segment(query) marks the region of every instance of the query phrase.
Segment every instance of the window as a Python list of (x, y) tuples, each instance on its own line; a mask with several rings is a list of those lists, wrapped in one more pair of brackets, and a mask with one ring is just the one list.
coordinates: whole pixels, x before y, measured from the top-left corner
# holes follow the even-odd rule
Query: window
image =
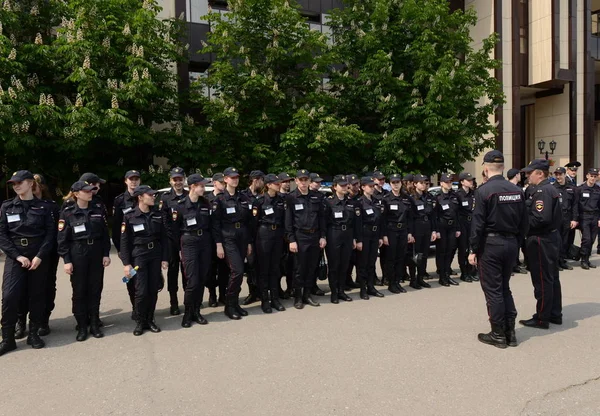
[(592, 21), (591, 28), (592, 36), (595, 36), (600, 37), (600, 19), (599, 14), (600, 16), (600, 11), (594, 11), (596, 12), (592, 12), (591, 19), (592, 17)]
[(204, 20), (202, 20), (202, 17), (208, 14), (208, 0), (188, 0), (188, 8), (187, 18), (188, 22), (197, 23), (208, 23)]

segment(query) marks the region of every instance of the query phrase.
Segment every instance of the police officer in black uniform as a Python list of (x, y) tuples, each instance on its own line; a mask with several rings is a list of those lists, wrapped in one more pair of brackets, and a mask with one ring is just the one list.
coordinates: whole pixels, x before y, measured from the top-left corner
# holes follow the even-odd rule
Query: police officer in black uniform
[[(126, 172), (124, 181), (127, 188), (124, 193), (120, 194), (114, 199), (113, 206), (113, 220), (111, 237), (114, 245), (118, 252), (120, 252), (121, 246), (121, 225), (124, 219), (124, 215), (128, 214), (134, 210), (137, 204), (137, 199), (133, 195), (135, 188), (140, 185), (140, 173), (136, 170), (130, 170)], [(132, 307), (132, 320), (136, 320), (135, 313), (135, 276), (128, 281), (126, 285)]]
[[(310, 174), (310, 183), (309, 188), (311, 191), (315, 191), (320, 198), (322, 203), (326, 195), (320, 191), (321, 185), (323, 179), (318, 173), (312, 172)], [(311, 294), (317, 296), (325, 296), (326, 293), (321, 289), (319, 287), (317, 282), (318, 282), (319, 267), (317, 266), (314, 277), (314, 285), (311, 290)], [(324, 250), (321, 250), (321, 258), (325, 256)]]
[[(279, 287), (279, 295), (280, 299), (289, 299), (292, 295), (293, 288), (294, 262), (294, 255), (289, 252), (289, 242), (284, 232), (284, 245), (281, 264), (281, 275), (286, 277), (286, 288), (285, 292), (281, 287), (281, 281)], [(287, 172), (282, 172), (277, 175), (281, 184), (280, 189), (280, 193), (284, 200), (290, 192), (291, 183), (292, 179)]]
[(239, 320), (243, 316), (247, 316), (248, 312), (239, 306), (239, 295), (243, 279), (244, 267), (244, 261), (248, 255), (252, 253), (252, 246), (255, 225), (253, 216), (252, 201), (248, 196), (238, 191), (239, 179), (239, 173), (236, 168), (230, 167), (223, 172), (226, 184), (225, 192), (213, 201), (213, 236), (217, 245), (217, 254), (219, 258), (225, 258), (229, 264), (230, 274), (227, 289), (227, 303), (224, 311), (226, 316), (234, 320)]
[[(374, 180), (375, 184), (373, 197), (377, 199), (381, 200), (388, 191), (383, 188), (386, 178), (385, 174), (379, 170), (375, 170), (371, 175), (367, 174), (366, 176), (371, 176)], [(379, 255), (380, 265), (382, 272), (385, 268), (387, 250), (387, 246), (383, 245), (381, 246)], [(389, 285), (389, 281), (386, 281), (385, 276), (382, 276), (381, 281), (381, 285)]]
[(459, 176), (460, 187), (456, 193), (459, 203), (459, 219), (460, 235), (458, 239), (458, 260), (461, 272), (461, 281), (468, 282), (478, 281), (478, 278), (468, 261), (469, 241), (472, 217), (472, 213), (474, 200), (473, 177), (469, 172), (462, 172)]
[[(360, 288), (360, 284), (358, 282), (358, 269), (356, 275), (357, 282), (354, 282), (352, 276), (353, 270), (357, 264), (357, 260), (358, 254), (356, 248), (352, 253), (350, 259), (348, 270), (346, 274), (345, 286), (345, 290), (349, 291), (353, 289)], [(346, 175), (348, 182), (348, 200), (356, 203), (361, 196), (360, 191), (360, 180), (357, 174), (348, 174)]]
[(293, 287), (294, 291), (294, 307), (301, 310), (306, 303), (312, 306), (319, 306), (320, 304), (311, 298), (311, 292), (315, 283), (315, 271), (317, 267), (321, 250), (325, 248), (327, 243), (326, 236), (327, 231), (322, 197), (318, 191), (309, 190), (309, 173), (306, 169), (297, 170), (296, 181), (297, 188), (288, 194), (285, 199), (286, 207), (285, 230), (290, 252), (295, 256), (295, 270)]
[(484, 155), (484, 172), (488, 180), (475, 191), (475, 202), (471, 227), (469, 263), (474, 266), (478, 265), (480, 281), (486, 300), (491, 332), (478, 335), (478, 341), (501, 348), (518, 345), (515, 334), (515, 321), (517, 312), (509, 284), (513, 265), (512, 261), (506, 260), (516, 258), (522, 236), (527, 226), (527, 215), (523, 192), (510, 183), (502, 176), (504, 167), (504, 155), (496, 149)]
[(579, 201), (579, 213), (580, 217), (579, 224), (581, 228), (582, 235), (581, 244), (581, 265), (582, 269), (587, 270), (591, 268), (596, 268), (596, 266), (590, 263), (589, 259), (591, 254), (592, 246), (597, 236), (600, 223), (600, 188), (596, 184), (599, 172), (597, 168), (590, 168), (586, 177), (586, 182), (578, 187)]
[(439, 284), (443, 286), (458, 285), (456, 281), (450, 277), (451, 273), (451, 265), (453, 258), (453, 253), (457, 245), (457, 240), (461, 234), (459, 222), (459, 211), (460, 207), (458, 198), (452, 187), (452, 179), (450, 175), (446, 174), (441, 174), (440, 181), (441, 193), (436, 196), (436, 203), (435, 214), (438, 233), (436, 255), (436, 263), (439, 275)]
[[(102, 185), (106, 184), (106, 180), (101, 178), (94, 173), (88, 172), (82, 174), (78, 181), (86, 182), (90, 185), (96, 188), (92, 193), (93, 197), (90, 204), (102, 209), (105, 211), (105, 216), (108, 217), (108, 212), (105, 204), (102, 198), (98, 195), (99, 189), (100, 191)], [(61, 210), (65, 209), (69, 205), (75, 205), (75, 200), (71, 198), (68, 198), (64, 200)]]
[(344, 292), (346, 275), (353, 249), (362, 250), (362, 224), (360, 207), (352, 201), (348, 201), (348, 181), (346, 175), (336, 175), (333, 180), (333, 194), (324, 200), (324, 213), (327, 229), (327, 243), (326, 251), (328, 262), (328, 275), (331, 292), (331, 303), (338, 304), (340, 299), (347, 301), (353, 300)]
[(414, 174), (415, 186), (415, 190), (413, 197), (415, 203), (414, 207), (415, 231), (415, 251), (419, 258), (417, 268), (417, 279), (419, 286), (428, 288), (432, 286), (425, 282), (423, 278), (427, 277), (426, 268), (431, 243), (436, 241), (437, 237), (435, 218), (435, 199), (428, 191), (428, 178), (421, 174)]
[(204, 197), (205, 185), (210, 181), (199, 174), (193, 174), (188, 177), (187, 181), (190, 190), (188, 195), (177, 203), (173, 208), (172, 217), (173, 221), (172, 226), (173, 239), (180, 242), (179, 247), (183, 269), (183, 273), (186, 284), (184, 286), (185, 291), (184, 300), (185, 310), (181, 325), (185, 328), (191, 327), (192, 321), (205, 326), (208, 322), (201, 314), (200, 310), (203, 299), (204, 289), (211, 270), (211, 261), (215, 246), (212, 234), (212, 204)]
[[(209, 307), (215, 307), (226, 304), (226, 294), (229, 271), (227, 263), (225, 259), (220, 259), (217, 255), (215, 244), (213, 248), (212, 265), (207, 286), (209, 290)], [(213, 191), (206, 196), (212, 208), (215, 199), (224, 192), (225, 188), (224, 176), (223, 173), (215, 173), (212, 178)], [(219, 294), (217, 299), (217, 287), (219, 290)]]
[(33, 195), (34, 177), (30, 171), (22, 170), (14, 173), (8, 182), (18, 196), (4, 202), (0, 208), (0, 248), (6, 255), (2, 287), (2, 342), (0, 342), (0, 356), (16, 348), (15, 329), (20, 302), (24, 295), (29, 299), (28, 308), (30, 315), (29, 334), (26, 343), (36, 349), (42, 348), (46, 345), (37, 332), (44, 319), (47, 270), (49, 255), (55, 243), (56, 229), (52, 214), (46, 205)]
[(562, 208), (562, 222), (560, 231), (561, 241), (559, 267), (563, 269), (572, 270), (573, 268), (566, 261), (568, 252), (570, 247), (569, 242), (569, 234), (578, 226), (579, 212), (579, 205), (577, 187), (571, 184), (566, 182), (566, 168), (560, 167), (554, 170), (554, 175), (556, 180), (554, 184), (558, 191), (560, 196)]
[(407, 245), (414, 242), (413, 234), (414, 232), (414, 225), (412, 208), (414, 204), (410, 196), (402, 192), (402, 185), (401, 181), (402, 177), (398, 174), (392, 174), (390, 177), (391, 191), (383, 196), (381, 200), (383, 209), (382, 228), (383, 226), (383, 244), (387, 247), (386, 260), (384, 264), (384, 280), (389, 282), (388, 290), (393, 293), (404, 293), (407, 291), (400, 284), (405, 269), (404, 264), (406, 259)]
[[(185, 175), (184, 170), (180, 167), (173, 167), (170, 172), (170, 179), (171, 189), (160, 196), (159, 209), (161, 212), (164, 224), (166, 228), (169, 241), (169, 268), (167, 274), (167, 286), (170, 297), (170, 314), (174, 316), (180, 314), (178, 295), (178, 278), (180, 266), (180, 260), (179, 256), (180, 246), (180, 242), (175, 239), (172, 229), (173, 217), (175, 211), (178, 203), (184, 199), (188, 195), (188, 191), (184, 189)], [(183, 276), (183, 269), (182, 271), (182, 285), (185, 291), (186, 280)]]
[(110, 265), (110, 240), (105, 209), (92, 203), (95, 187), (83, 181), (73, 183), (70, 194), (64, 199), (72, 199), (75, 203), (67, 206), (60, 214), (58, 225), (58, 253), (64, 259), (64, 272), (70, 276), (73, 293), (72, 300), (72, 310), (78, 325), (77, 341), (85, 341), (88, 336), (88, 326), (91, 334), (96, 338), (100, 338), (104, 336), (100, 328), (99, 315), (101, 296), (103, 285), (104, 269)]
[(574, 162), (570, 162), (565, 165), (566, 171), (566, 182), (572, 185), (577, 186), (578, 186), (577, 179), (577, 172), (579, 167), (581, 167), (581, 163), (578, 161), (572, 161)]
[[(247, 281), (249, 292), (248, 296), (243, 300), (243, 305), (249, 305), (261, 299), (258, 283), (256, 263), (256, 251), (254, 246), (251, 253), (247, 258), (245, 265), (245, 270), (247, 277)], [(265, 174), (259, 170), (254, 170), (249, 174), (250, 182), (249, 187), (241, 192), (246, 195), (251, 202), (250, 209), (252, 210), (256, 203), (258, 196), (262, 193), (264, 186), (264, 178)]]
[(356, 250), (357, 258), (357, 267), (358, 281), (360, 285), (360, 295), (361, 299), (368, 300), (369, 296), (384, 297), (375, 287), (376, 269), (376, 265), (378, 250), (383, 244), (383, 228), (382, 224), (383, 210), (382, 201), (373, 197), (375, 183), (372, 177), (366, 176), (361, 179), (362, 196), (358, 198), (357, 205), (361, 208), (362, 226), (362, 237), (363, 247), (361, 251)]
[(253, 209), (256, 213), (258, 226), (255, 245), (258, 274), (258, 281), (261, 294), (261, 308), (264, 313), (271, 313), (273, 308), (279, 311), (284, 311), (285, 309), (279, 300), (280, 260), (283, 247), (283, 240), (285, 221), (285, 204), (284, 197), (279, 193), (280, 185), (279, 178), (274, 174), (267, 174), (264, 178), (266, 192), (259, 196)]
[[(413, 255), (414, 251), (414, 237), (413, 242), (408, 244), (407, 247), (405, 260), (406, 270), (401, 281), (409, 280), (411, 287), (418, 290), (422, 289), (417, 280), (417, 264), (415, 256)], [(402, 192), (407, 195), (405, 203), (412, 212), (414, 203), (412, 197), (414, 190), (414, 174), (405, 174), (402, 179)]]
[(155, 333), (162, 331), (155, 323), (154, 316), (158, 295), (162, 279), (161, 266), (163, 270), (168, 270), (168, 239), (161, 212), (154, 208), (156, 191), (145, 185), (135, 187), (132, 197), (137, 199), (137, 207), (132, 211), (127, 213), (121, 226), (121, 246), (120, 257), (124, 266), (126, 276), (131, 278), (131, 269), (138, 267), (137, 273), (135, 277), (135, 301), (136, 321), (137, 325), (133, 332), (135, 336), (142, 335), (145, 328)]
[(535, 159), (522, 171), (527, 174), (529, 185), (525, 194), (529, 221), (527, 240), (528, 263), (534, 288), (534, 294), (537, 301), (536, 312), (531, 319), (519, 321), (523, 325), (536, 328), (549, 329), (549, 322), (562, 325), (562, 299), (559, 272), (560, 230), (562, 223), (562, 209), (559, 191), (548, 181), (549, 171), (549, 162), (545, 159)]
[[(526, 242), (524, 237), (520, 244), (520, 247), (523, 254), (524, 259), (524, 263), (521, 262), (519, 258), (519, 254), (517, 254), (516, 262), (513, 268), (513, 273), (529, 274), (526, 268), (527, 259)], [(514, 168), (512, 168), (507, 171), (506, 177), (510, 183), (514, 184), (519, 190), (523, 189), (522, 183), (522, 179), (521, 170)]]

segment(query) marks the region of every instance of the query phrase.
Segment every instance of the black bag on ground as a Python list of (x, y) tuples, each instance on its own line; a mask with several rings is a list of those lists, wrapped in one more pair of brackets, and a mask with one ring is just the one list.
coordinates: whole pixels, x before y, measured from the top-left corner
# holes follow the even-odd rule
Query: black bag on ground
[(567, 255), (568, 259), (569, 259), (577, 261), (581, 260), (580, 247), (574, 244), (572, 244), (569, 249)]
[(325, 254), (324, 250), (321, 250), (321, 252), (318, 269), (318, 280), (323, 281), (327, 280), (328, 271), (328, 267), (327, 262), (325, 258)]

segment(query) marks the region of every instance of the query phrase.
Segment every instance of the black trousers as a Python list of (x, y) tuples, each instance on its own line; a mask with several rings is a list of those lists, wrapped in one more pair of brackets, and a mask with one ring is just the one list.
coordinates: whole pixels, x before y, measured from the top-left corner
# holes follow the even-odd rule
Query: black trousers
[(295, 270), (295, 254), (290, 252), (289, 251), (289, 242), (284, 238), (283, 243), (282, 257), (280, 269), (281, 271), (281, 275), (285, 275), (286, 285), (286, 289), (292, 289), (294, 280)]
[(244, 270), (247, 276), (247, 282), (249, 293), (255, 293), (258, 289), (258, 276), (256, 254), (256, 248), (254, 244), (252, 244), (252, 248), (251, 255), (247, 256), (246, 261), (244, 265)]
[(458, 253), (458, 260), (460, 268), (461, 274), (467, 274), (472, 273), (472, 266), (468, 263), (469, 240), (470, 233), (471, 229), (471, 221), (466, 218), (460, 218), (460, 230), (461, 234), (457, 241)]
[(232, 226), (225, 226), (223, 229), (223, 247), (225, 252), (225, 256), (230, 272), (227, 287), (226, 295), (231, 299), (237, 299), (241, 290), (241, 285), (243, 280), (244, 268), (244, 261), (247, 256), (248, 245), (250, 240), (247, 228), (235, 228)]
[(345, 285), (346, 274), (349, 266), (350, 258), (353, 248), (353, 230), (349, 228), (345, 230), (329, 228), (327, 234), (327, 244), (325, 248), (328, 262), (328, 278), (331, 291), (344, 291)]
[(315, 284), (315, 275), (318, 265), (320, 256), (319, 237), (319, 233), (306, 233), (302, 231), (296, 231), (296, 240), (298, 248), (298, 252), (293, 256), (295, 261), (294, 266), (294, 276), (293, 289), (313, 288)]
[(283, 248), (283, 227), (273, 230), (270, 225), (262, 225), (258, 228), (255, 247), (256, 249), (256, 263), (258, 274), (258, 286), (261, 292), (271, 290), (273, 294), (278, 295), (280, 276), (280, 264)]
[(558, 249), (560, 245), (560, 237), (557, 231), (545, 236), (531, 236), (527, 238), (527, 248), (531, 278), (534, 288), (534, 295), (537, 301), (536, 312), (533, 317), (538, 320), (548, 322), (550, 318), (558, 318), (562, 317), (562, 296), (558, 265), (559, 255)]
[(357, 282), (363, 287), (373, 288), (374, 286), (376, 275), (376, 264), (379, 246), (379, 231), (373, 231), (373, 226), (363, 226), (363, 247), (362, 251), (356, 251), (357, 257)]
[(440, 224), (438, 228), (441, 238), (436, 243), (436, 264), (438, 272), (440, 276), (449, 277), (451, 273), (451, 265), (453, 258), (453, 254), (457, 244), (456, 229), (446, 225)]
[(144, 322), (152, 318), (156, 307), (159, 287), (162, 279), (161, 266), (161, 259), (158, 257), (137, 257), (133, 259), (133, 267), (139, 266), (135, 279), (135, 307), (138, 319)]
[(211, 270), (208, 279), (207, 286), (210, 292), (211, 293), (216, 295), (216, 289), (219, 288), (219, 296), (225, 296), (228, 280), (229, 273), (230, 273), (226, 259), (219, 259), (216, 254), (216, 245), (213, 245), (211, 261)]
[(349, 265), (346, 274), (346, 279), (347, 283), (352, 281), (352, 276), (353, 270), (356, 266), (356, 275), (358, 278), (358, 250), (353, 250), (350, 257), (349, 261)]
[(182, 235), (181, 240), (182, 263), (184, 280), (184, 303), (187, 307), (196, 304), (201, 304), (203, 300), (204, 289), (209, 277), (214, 244), (211, 234), (207, 230), (201, 235)]
[(431, 242), (431, 236), (432, 232), (431, 225), (429, 221), (423, 221), (417, 220), (415, 224), (415, 236), (414, 234), (415, 241), (415, 252), (418, 254), (422, 254), (422, 258), (417, 265), (418, 276), (424, 276), (426, 272), (427, 263), (427, 259), (429, 254)]
[(180, 247), (179, 242), (169, 240), (169, 265), (167, 273), (167, 288), (169, 293), (173, 295), (177, 294), (179, 289), (178, 282), (179, 271), (181, 268), (182, 276), (182, 284), (184, 291), (186, 287), (186, 280), (183, 276), (183, 266), (180, 261), (179, 253)]
[[(46, 286), (47, 272), (49, 265), (48, 258), (43, 258), (39, 267), (35, 270), (30, 271), (22, 267), (19, 262), (7, 256), (5, 262), (2, 286), (2, 313), (1, 324), (3, 328), (15, 327), (17, 321), (22, 299), (27, 299), (27, 309), (29, 312), (31, 322), (39, 325), (43, 323), (45, 318)], [(31, 260), (35, 257), (39, 249), (39, 245), (31, 245), (27, 247), (19, 247), (20, 254)]]
[(598, 234), (598, 216), (590, 214), (584, 213), (583, 218), (580, 225), (582, 233), (581, 246), (581, 257), (587, 257), (591, 255), (592, 246)]
[(387, 247), (386, 261), (384, 265), (384, 276), (390, 283), (399, 283), (403, 276), (405, 269), (406, 254), (408, 245), (408, 231), (405, 229), (395, 229), (390, 227), (388, 231), (388, 240), (389, 244)]
[(560, 246), (559, 257), (561, 261), (566, 261), (567, 257), (570, 246), (569, 241), (569, 235), (571, 231), (570, 226), (570, 220), (563, 220), (560, 231), (560, 235), (561, 241)]
[[(51, 314), (55, 307), (57, 272), (60, 257), (55, 248), (49, 256), (48, 261), (46, 288), (46, 298), (44, 318), (42, 323), (48, 324)], [(19, 320), (25, 321), (29, 312), (29, 300), (26, 292), (24, 292), (20, 302), (18, 316)]]
[(482, 251), (477, 255), (478, 259), (478, 267), (481, 286), (485, 296), (489, 319), (491, 324), (495, 325), (504, 326), (505, 319), (515, 319), (517, 315), (517, 311), (509, 284), (514, 263), (506, 260), (516, 258), (519, 250), (519, 243), (516, 237), (490, 236), (486, 236)]
[(88, 317), (99, 314), (104, 275), (102, 242), (98, 241), (91, 245), (87, 245), (87, 241), (83, 241), (74, 243), (70, 251), (73, 267), (73, 273), (70, 279), (72, 287), (72, 312), (78, 322), (87, 322)]

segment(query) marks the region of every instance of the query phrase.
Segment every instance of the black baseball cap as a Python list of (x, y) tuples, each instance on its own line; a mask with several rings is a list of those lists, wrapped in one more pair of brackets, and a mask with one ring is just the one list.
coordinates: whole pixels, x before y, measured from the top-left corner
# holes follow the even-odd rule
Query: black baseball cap
[(75, 192), (84, 191), (91, 191), (99, 189), (95, 186), (90, 185), (88, 182), (84, 181), (76, 181), (71, 187), (71, 191)]
[(311, 173), (310, 172), (309, 177), (312, 183), (313, 182), (317, 182), (319, 183), (323, 181), (323, 178), (317, 173)]
[(410, 181), (410, 182), (414, 181), (414, 175), (412, 174), (406, 174), (405, 176), (404, 174), (403, 180), (406, 181)]
[(392, 182), (400, 181), (402, 180), (402, 176), (399, 174), (395, 173), (391, 175), (390, 174), (389, 180), (390, 184)]
[(209, 182), (209, 179), (203, 177), (201, 174), (196, 173), (191, 175), (187, 178), (187, 181), (188, 185), (199, 184), (205, 184)]
[(28, 179), (33, 180), (34, 180), (34, 176), (33, 175), (30, 171), (26, 170), (21, 170), (13, 173), (11, 178), (6, 182), (9, 183), (14, 183), (21, 182)]
[(132, 177), (141, 177), (139, 171), (135, 170), (128, 170), (125, 175), (125, 179), (128, 179)]
[(174, 178), (181, 177), (181, 178), (185, 177), (185, 173), (182, 167), (175, 167), (171, 169), (170, 174), (170, 178)]
[(346, 175), (350, 184), (355, 185), (360, 183), (360, 179), (359, 179), (358, 175), (354, 174), (348, 174)]
[(219, 172), (220, 173), (215, 173), (212, 177), (212, 182), (223, 182), (224, 180), (224, 174)]
[(550, 166), (548, 160), (544, 159), (534, 159), (529, 165), (521, 170), (523, 172), (531, 172), (535, 170), (537, 170), (548, 171)]
[(559, 167), (555, 169), (554, 174), (564, 174), (566, 173), (566, 169), (563, 167)]
[(105, 184), (106, 180), (101, 178), (97, 175), (93, 173), (89, 172), (82, 174), (80, 178), (79, 177), (79, 181), (84, 181), (90, 183), (96, 183)]
[(346, 175), (336, 175), (333, 180), (334, 183), (343, 186), (348, 184), (348, 179)]
[(440, 182), (452, 182), (452, 177), (448, 174), (442, 174), (440, 177)]
[(483, 161), (485, 163), (504, 163), (504, 158), (503, 153), (498, 150), (493, 150), (485, 154)]
[(361, 178), (360, 183), (362, 185), (372, 185), (370, 186), (376, 185), (372, 176), (365, 176)]
[(568, 163), (564, 166), (567, 168), (571, 168), (569, 169), (575, 170), (579, 167), (581, 167), (581, 163), (578, 161), (573, 161)]
[(141, 186), (137, 186), (134, 190), (133, 195), (135, 197), (145, 194), (156, 194), (156, 191), (151, 188), (150, 186), (146, 185), (139, 185)]
[(283, 182), (292, 180), (292, 179), (287, 172), (282, 172), (277, 175), (280, 181)]
[(264, 178), (265, 174), (262, 171), (258, 170), (252, 170), (249, 176), (252, 179), (260, 178)]
[(599, 173), (599, 169), (597, 168), (590, 168), (588, 172), (588, 174), (593, 175), (598, 175)]
[(310, 178), (310, 174), (307, 170), (303, 169), (297, 171), (296, 178), (300, 179), (305, 178)]
[(520, 170), (515, 168), (511, 168), (513, 169), (508, 170), (507, 175), (507, 177), (509, 180), (513, 178), (520, 173)]
[(414, 177), (414, 181), (417, 182), (423, 182), (428, 181), (428, 177), (424, 175), (420, 174), (415, 174)]
[(373, 177), (376, 179), (384, 179), (387, 177), (380, 171), (374, 171), (373, 173)]
[(265, 184), (279, 183), (281, 181), (278, 176), (272, 173), (270, 173), (264, 176), (264, 180)]
[(240, 176), (239, 172), (236, 168), (232, 167), (229, 167), (224, 170), (223, 175), (226, 177), (238, 177)]
[(472, 180), (474, 179), (471, 173), (465, 172), (461, 172), (459, 176), (459, 181), (466, 180)]

